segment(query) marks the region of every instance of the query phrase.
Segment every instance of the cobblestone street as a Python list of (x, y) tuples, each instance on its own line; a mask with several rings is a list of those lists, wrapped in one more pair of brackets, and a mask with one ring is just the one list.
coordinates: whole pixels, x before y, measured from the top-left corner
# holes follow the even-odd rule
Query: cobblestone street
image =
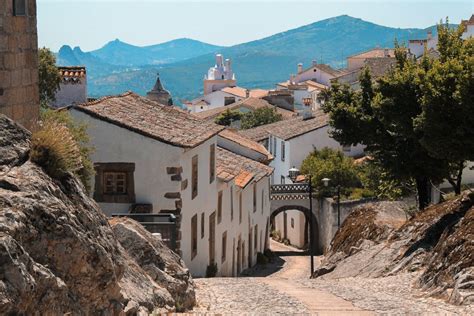
[[(440, 300), (423, 297), (410, 285), (415, 276), (406, 274), (399, 277), (371, 279), (359, 278), (351, 278), (335, 280), (308, 280), (309, 270), (309, 257), (300, 254), (298, 250), (272, 241), (271, 247), (279, 256), (275, 263), (267, 265), (265, 269), (254, 270), (251, 277), (196, 279), (198, 305), (192, 312), (199, 314), (270, 315), (306, 314), (319, 315), (366, 315), (385, 314), (474, 315), (474, 307), (459, 307), (448, 304)], [(316, 258), (315, 265), (320, 261)]]

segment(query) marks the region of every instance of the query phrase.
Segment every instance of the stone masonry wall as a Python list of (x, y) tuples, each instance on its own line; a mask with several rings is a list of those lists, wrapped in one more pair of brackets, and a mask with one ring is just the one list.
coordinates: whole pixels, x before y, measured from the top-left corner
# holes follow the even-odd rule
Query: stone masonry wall
[(13, 16), (13, 0), (0, 0), (0, 113), (4, 114), (13, 119), (27, 128), (32, 129), (37, 121), (39, 113), (38, 63), (37, 23), (36, 12), (36, 0), (27, 0), (27, 16)]

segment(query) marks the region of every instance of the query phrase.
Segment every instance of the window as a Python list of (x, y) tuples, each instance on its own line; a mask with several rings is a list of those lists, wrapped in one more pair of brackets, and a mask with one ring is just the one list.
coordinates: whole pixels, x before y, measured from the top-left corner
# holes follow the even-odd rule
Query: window
[(273, 153), (276, 159), (277, 153), (277, 143), (276, 138), (273, 138)]
[(205, 232), (205, 215), (204, 211), (201, 215), (201, 239), (204, 238)]
[(282, 175), (281, 178), (281, 184), (285, 184), (285, 176)]
[(94, 198), (97, 202), (112, 203), (135, 203), (134, 180), (135, 163), (97, 163), (94, 165), (96, 173), (95, 179)]
[(231, 221), (233, 221), (233, 217), (234, 209), (233, 204), (234, 206), (233, 201), (233, 186), (231, 186), (230, 191), (230, 203), (231, 217)]
[(269, 145), (268, 147), (271, 154), (273, 154), (272, 140), (272, 136), (270, 134), (269, 141)]
[(255, 213), (257, 209), (257, 190), (256, 183), (254, 183), (253, 188), (253, 212)]
[(239, 192), (239, 223), (242, 223), (242, 192)]
[(195, 155), (192, 159), (192, 199), (193, 199), (197, 196), (198, 192), (198, 155)]
[(259, 224), (255, 225), (254, 236), (254, 249), (257, 250), (258, 244), (258, 225)]
[(227, 232), (224, 232), (222, 236), (222, 252), (221, 252), (222, 254), (221, 258), (222, 263), (225, 262), (226, 258), (226, 250), (227, 236)]
[(192, 217), (191, 222), (191, 259), (193, 259), (197, 254), (197, 220), (198, 222), (197, 214), (196, 214)]
[(13, 15), (16, 16), (26, 16), (27, 14), (27, 0), (13, 0)]
[(218, 197), (217, 214), (217, 222), (220, 223), (222, 219), (222, 201), (223, 193), (224, 192), (220, 191), (218, 193)]
[(285, 142), (283, 141), (281, 141), (281, 161), (285, 161)]
[(291, 218), (291, 228), (294, 228), (294, 218)]
[(215, 179), (215, 144), (214, 144), (210, 145), (210, 182), (211, 183), (213, 183)]

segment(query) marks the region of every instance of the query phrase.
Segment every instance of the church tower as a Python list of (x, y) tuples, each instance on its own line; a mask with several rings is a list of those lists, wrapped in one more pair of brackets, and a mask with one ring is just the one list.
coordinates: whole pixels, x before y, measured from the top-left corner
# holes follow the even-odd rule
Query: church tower
[(226, 87), (236, 87), (236, 80), (235, 75), (232, 70), (231, 60), (229, 59), (224, 60), (223, 56), (220, 54), (215, 55), (216, 63), (214, 67), (212, 67), (208, 70), (208, 74), (204, 78), (204, 95), (220, 90)]
[(152, 90), (148, 92), (147, 93), (147, 98), (153, 101), (155, 101), (163, 105), (173, 105), (171, 94), (170, 95), (169, 91), (165, 90), (162, 84), (158, 73), (157, 75), (157, 79), (155, 84)]

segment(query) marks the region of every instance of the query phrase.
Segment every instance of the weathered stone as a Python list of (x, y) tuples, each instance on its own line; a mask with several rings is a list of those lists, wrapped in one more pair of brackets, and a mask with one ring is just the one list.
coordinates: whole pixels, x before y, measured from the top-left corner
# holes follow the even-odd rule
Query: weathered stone
[[(177, 305), (181, 306), (181, 300), (186, 298), (188, 306), (192, 303), (193, 283), (180, 259), (162, 244), (150, 241), (149, 245), (136, 241), (134, 245), (146, 247), (141, 253), (147, 256), (146, 252), (153, 250), (153, 262), (148, 262), (149, 269), (155, 273), (152, 277), (141, 266), (147, 260), (138, 256), (139, 251), (129, 254), (119, 242), (107, 219), (93, 200), (88, 197), (79, 181), (71, 175), (66, 175), (61, 181), (52, 179), (38, 166), (27, 160), (30, 133), (0, 114), (0, 195), (0, 314), (36, 314), (55, 315), (71, 313), (110, 315), (147, 313), (173, 311)], [(134, 231), (139, 231), (141, 240), (150, 240), (154, 237), (136, 222), (129, 220), (121, 225), (121, 229), (127, 231), (126, 225), (131, 225)], [(173, 285), (168, 291), (164, 283), (158, 283), (158, 274), (152, 267), (161, 255), (165, 267), (159, 277)]]

